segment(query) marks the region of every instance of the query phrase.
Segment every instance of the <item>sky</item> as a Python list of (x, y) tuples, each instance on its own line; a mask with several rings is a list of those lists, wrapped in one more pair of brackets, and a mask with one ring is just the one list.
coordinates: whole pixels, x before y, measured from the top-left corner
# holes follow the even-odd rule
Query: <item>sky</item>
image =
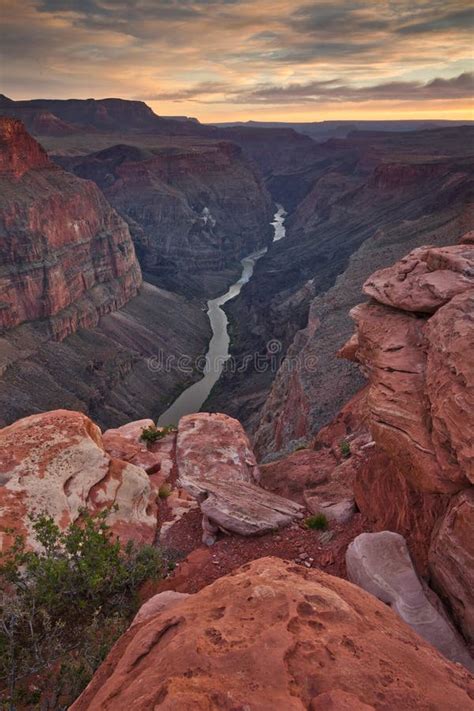
[(157, 114), (197, 116), (201, 121), (261, 120), (292, 121), (423, 118), (472, 119), (474, 15), (467, 0), (334, 0), (330, 2), (281, 0), (0, 0), (0, 91), (13, 99), (115, 97), (144, 100)]

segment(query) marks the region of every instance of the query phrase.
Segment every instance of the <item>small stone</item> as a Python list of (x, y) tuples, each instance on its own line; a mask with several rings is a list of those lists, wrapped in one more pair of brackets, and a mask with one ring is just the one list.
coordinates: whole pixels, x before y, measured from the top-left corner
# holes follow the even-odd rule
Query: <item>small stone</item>
[(312, 564), (308, 561), (305, 561), (304, 563), (305, 567), (310, 568), (311, 568)]
[(309, 557), (307, 553), (305, 552), (304, 552), (299, 555), (299, 556), (301, 560), (305, 560)]

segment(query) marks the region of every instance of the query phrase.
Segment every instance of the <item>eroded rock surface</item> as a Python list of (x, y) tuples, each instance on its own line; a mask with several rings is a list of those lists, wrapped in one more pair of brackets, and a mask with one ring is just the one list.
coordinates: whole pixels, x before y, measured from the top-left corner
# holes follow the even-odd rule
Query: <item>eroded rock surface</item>
[(474, 696), (472, 678), (468, 672), (444, 659), (398, 618), (392, 610), (361, 589), (345, 581), (274, 558), (263, 558), (246, 565), (161, 613), (134, 626), (120, 639), (83, 694), (71, 707), (71, 711), (120, 711), (131, 708), (138, 711), (158, 706), (165, 711), (218, 711), (250, 708), (254, 711), (299, 711), (303, 709), (391, 709), (444, 711), (450, 708), (471, 708)]
[(118, 507), (110, 513), (108, 521), (114, 532), (124, 541), (131, 539), (142, 542), (153, 542), (156, 531), (156, 514), (155, 497), (146, 471), (125, 461), (111, 458), (104, 449), (100, 430), (90, 419), (81, 413), (58, 410), (22, 419), (0, 431), (0, 537), (1, 548), (9, 546), (13, 536), (3, 530), (8, 528), (25, 535), (27, 544), (34, 547), (31, 516), (48, 515), (63, 529), (80, 517), (81, 508), (93, 513), (106, 508)]
[(441, 604), (431, 592), (429, 600), (413, 566), (404, 538), (397, 533), (385, 531), (377, 533), (362, 533), (349, 545), (346, 554), (347, 573), (350, 580), (391, 607), (405, 622), (449, 659), (460, 663), (474, 672), (474, 661), (470, 655), (463, 640), (448, 621), (441, 608)]
[(200, 414), (184, 416), (179, 423), (176, 451), (179, 485), (199, 501), (204, 517), (204, 542), (212, 542), (213, 535), (218, 529), (243, 535), (254, 535), (281, 527), (301, 516), (302, 507), (294, 502), (266, 491), (258, 486), (260, 474), (247, 438), (239, 422), (223, 414)]

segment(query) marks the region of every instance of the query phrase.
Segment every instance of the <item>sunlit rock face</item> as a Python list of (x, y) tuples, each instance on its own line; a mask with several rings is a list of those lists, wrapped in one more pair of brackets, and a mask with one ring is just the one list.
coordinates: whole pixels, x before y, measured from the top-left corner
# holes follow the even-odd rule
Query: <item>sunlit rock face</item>
[(0, 117), (0, 259), (3, 266), (0, 282), (0, 330), (8, 330), (26, 321), (47, 319), (54, 339), (61, 340), (79, 328), (95, 326), (100, 316), (118, 309), (136, 294), (141, 284), (141, 275), (128, 228), (93, 183), (80, 180), (51, 163), (41, 146), (27, 134), (20, 121)]

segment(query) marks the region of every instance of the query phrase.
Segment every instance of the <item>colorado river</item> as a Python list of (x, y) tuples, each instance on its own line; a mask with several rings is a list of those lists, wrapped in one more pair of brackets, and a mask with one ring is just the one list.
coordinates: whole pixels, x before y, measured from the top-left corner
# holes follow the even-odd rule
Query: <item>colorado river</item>
[[(227, 329), (228, 325), (227, 315), (222, 307), (225, 303), (239, 294), (243, 285), (247, 283), (252, 276), (256, 262), (267, 252), (267, 247), (247, 256), (241, 260), (242, 268), (241, 276), (238, 281), (231, 285), (227, 292), (221, 296), (207, 301), (207, 311), (212, 331), (212, 336), (206, 356), (206, 362), (203, 378), (186, 389), (159, 418), (158, 425), (162, 426), (177, 423), (182, 416), (199, 411), (221, 374), (225, 363), (230, 357), (229, 349), (230, 341)], [(285, 228), (284, 223), (286, 212), (282, 206), (278, 205), (272, 224), (274, 231), (273, 242), (278, 241), (285, 236)]]

